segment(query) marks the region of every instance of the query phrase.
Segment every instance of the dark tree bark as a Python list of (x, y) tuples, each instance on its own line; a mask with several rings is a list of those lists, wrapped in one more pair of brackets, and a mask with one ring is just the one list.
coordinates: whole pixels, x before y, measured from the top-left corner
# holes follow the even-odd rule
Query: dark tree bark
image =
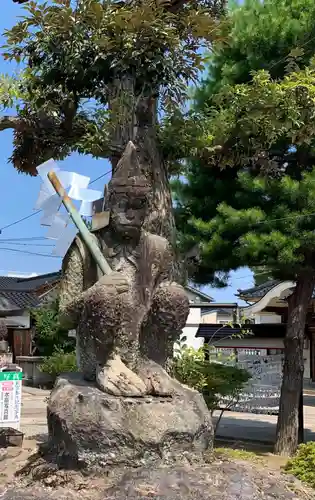
[(295, 453), (298, 445), (299, 425), (299, 405), (303, 384), (304, 362), (303, 350), (306, 319), (308, 306), (311, 298), (315, 283), (314, 274), (305, 272), (305, 274), (298, 276), (295, 290), (288, 300), (288, 317), (286, 337), (284, 342), (285, 346), (285, 354), (279, 411), (277, 426), (275, 452), (278, 454), (287, 456)]
[(146, 226), (147, 231), (163, 236), (168, 239), (174, 247), (175, 241), (175, 224), (172, 207), (172, 200), (167, 168), (160, 151), (157, 134), (157, 98), (153, 95), (143, 95), (136, 91), (136, 83), (131, 77), (124, 80), (117, 80), (109, 91), (109, 107), (112, 111), (114, 120), (118, 120), (113, 129), (111, 150), (116, 151), (110, 158), (113, 170), (114, 171), (122, 153), (130, 139), (137, 147), (140, 166), (143, 173), (150, 180), (152, 188), (149, 214)]

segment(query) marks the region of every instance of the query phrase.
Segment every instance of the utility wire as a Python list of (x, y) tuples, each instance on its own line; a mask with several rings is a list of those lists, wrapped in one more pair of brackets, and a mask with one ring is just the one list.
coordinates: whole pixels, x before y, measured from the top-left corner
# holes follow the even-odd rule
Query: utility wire
[(37, 241), (46, 240), (48, 239), (44, 236), (38, 236), (40, 237), (33, 236), (35, 237), (16, 238), (13, 238), (1, 239), (0, 242), (13, 242), (18, 241), (16, 242), (23, 241)]
[[(41, 212), (41, 210), (37, 210), (31, 214), (5, 226), (1, 228), (0, 229), (0, 234), (1, 234), (3, 230), (25, 221)], [(290, 57), (291, 51), (290, 53), (274, 62), (269, 68), (269, 70), (271, 69), (278, 64), (284, 61)], [(315, 40), (315, 36), (314, 36), (309, 39), (296, 48), (302, 49), (303, 48), (311, 42)], [(109, 171), (90, 182), (89, 185), (92, 184), (103, 177), (110, 173), (113, 170), (109, 170)], [(214, 97), (219, 94), (218, 93), (211, 96)], [(285, 220), (285, 218), (281, 219), (277, 219), (280, 220)], [(315, 215), (315, 214), (307, 214), (310, 215)], [(306, 216), (308, 215), (304, 215), (302, 216)], [(259, 222), (262, 223), (264, 222)]]
[[(52, 244), (48, 244), (32, 243), (27, 243), (13, 242), (7, 241), (6, 244), (17, 246), (25, 246), (30, 247), (28, 246), (43, 247), (53, 247), (56, 246)], [(0, 241), (0, 245), (3, 243), (1, 239)], [(1, 249), (1, 245), (0, 247)]]
[(45, 257), (59, 258), (61, 257), (50, 254), (47, 254), (35, 252), (27, 251), (28, 250), (13, 249), (4, 247), (0, 247), (0, 251), (4, 250), (5, 251), (10, 251), (17, 252), (30, 255), (40, 256)]

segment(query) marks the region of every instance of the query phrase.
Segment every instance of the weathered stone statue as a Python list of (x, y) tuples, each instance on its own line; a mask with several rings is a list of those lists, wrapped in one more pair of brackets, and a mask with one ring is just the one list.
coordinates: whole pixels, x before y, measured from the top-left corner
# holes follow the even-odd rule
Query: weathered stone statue
[(80, 373), (59, 378), (48, 404), (48, 421), (51, 444), (57, 449), (58, 457), (68, 457), (88, 467), (98, 467), (112, 463), (126, 463), (132, 459), (136, 464), (144, 460), (155, 460), (167, 454), (208, 448), (212, 435), (212, 426), (210, 417), (202, 397), (170, 377), (164, 369), (173, 353), (173, 345), (184, 327), (189, 311), (189, 303), (183, 287), (171, 281), (172, 252), (169, 244), (165, 238), (145, 231), (143, 227), (148, 213), (149, 181), (141, 174), (135, 146), (130, 142), (118, 164), (108, 189), (107, 207), (109, 211), (109, 224), (93, 235), (113, 271), (110, 275), (102, 276), (81, 238), (77, 237), (64, 259), (60, 303), (61, 319), (68, 328), (77, 330), (77, 350)]
[[(170, 280), (172, 261), (172, 252), (166, 239), (142, 230), (147, 213), (147, 198), (150, 187), (146, 178), (141, 174), (134, 145), (130, 141), (117, 167), (115, 174), (109, 184), (108, 196), (109, 224), (94, 237), (114, 272), (106, 277), (99, 274), (97, 266), (83, 242), (78, 236), (64, 260), (60, 305), (63, 322), (70, 328), (77, 328), (77, 344), (79, 367), (86, 380), (96, 380), (101, 389), (109, 389), (106, 384), (113, 360), (118, 356), (129, 369), (136, 372), (144, 364), (147, 357), (166, 367), (168, 358), (173, 356), (173, 345), (184, 327), (189, 311), (189, 301), (183, 288)], [(145, 392), (149, 393), (156, 389), (147, 380)]]

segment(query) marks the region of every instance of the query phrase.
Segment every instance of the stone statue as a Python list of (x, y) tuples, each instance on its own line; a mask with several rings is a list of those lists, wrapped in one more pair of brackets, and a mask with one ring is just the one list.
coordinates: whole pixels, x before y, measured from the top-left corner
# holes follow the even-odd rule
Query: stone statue
[(48, 404), (48, 425), (50, 442), (58, 461), (70, 461), (91, 468), (110, 464), (147, 463), (167, 455), (208, 449), (212, 437), (212, 424), (210, 415), (200, 394), (175, 380), (164, 370), (173, 354), (173, 345), (184, 327), (189, 311), (189, 301), (183, 288), (171, 280), (173, 256), (168, 240), (144, 230), (144, 224), (148, 215), (149, 182), (140, 170), (136, 149), (133, 143), (129, 142), (109, 184), (106, 204), (109, 211), (109, 222), (93, 236), (114, 272), (103, 277), (81, 238), (77, 236), (63, 261), (63, 274), (60, 296), (60, 310), (62, 322), (70, 329), (76, 328), (78, 363), (81, 374), (61, 376), (57, 381)]
[[(130, 141), (108, 186), (109, 225), (100, 231), (94, 236), (113, 271), (110, 275), (101, 276), (95, 263), (81, 239), (77, 237), (64, 260), (60, 300), (60, 307), (63, 323), (69, 327), (77, 329), (77, 346), (79, 367), (86, 380), (96, 380), (99, 388), (107, 390), (106, 384), (113, 359), (119, 357), (129, 370), (136, 372), (148, 358), (165, 367), (169, 358), (173, 356), (173, 345), (185, 325), (189, 310), (189, 302), (183, 287), (171, 281), (172, 254), (169, 243), (164, 238), (144, 231), (143, 226), (147, 213), (147, 198), (150, 188), (148, 181), (141, 173), (135, 146)], [(145, 392), (155, 390), (150, 381)]]

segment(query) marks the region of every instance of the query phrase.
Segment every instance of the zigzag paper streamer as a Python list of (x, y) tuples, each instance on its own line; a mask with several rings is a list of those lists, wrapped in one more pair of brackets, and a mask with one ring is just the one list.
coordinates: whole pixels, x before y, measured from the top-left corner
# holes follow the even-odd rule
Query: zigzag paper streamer
[(69, 214), (65, 215), (58, 213), (61, 203), (60, 197), (56, 193), (47, 176), (50, 171), (56, 172), (61, 183), (65, 190), (69, 189), (68, 196), (74, 200), (81, 202), (79, 211), (80, 215), (89, 216), (93, 215), (93, 202), (102, 198), (102, 192), (97, 190), (87, 189), (91, 178), (72, 172), (62, 171), (54, 160), (51, 159), (37, 167), (37, 171), (42, 180), (42, 183), (37, 201), (34, 208), (43, 210), (43, 215), (40, 221), (41, 225), (49, 227), (47, 234), (47, 238), (52, 239), (56, 241), (56, 246), (53, 252), (56, 255), (63, 257), (71, 244), (78, 231), (76, 227), (70, 223)]

